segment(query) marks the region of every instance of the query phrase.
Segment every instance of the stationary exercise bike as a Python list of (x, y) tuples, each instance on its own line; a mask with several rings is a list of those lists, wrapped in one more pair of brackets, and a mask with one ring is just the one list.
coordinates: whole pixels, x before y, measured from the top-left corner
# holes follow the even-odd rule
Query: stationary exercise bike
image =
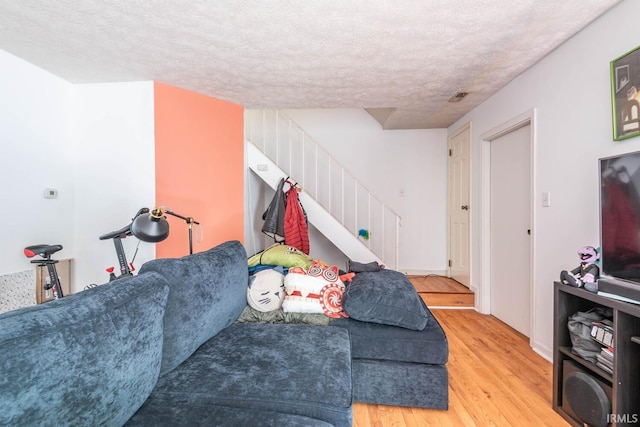
[(53, 299), (58, 299), (64, 297), (59, 278), (55, 264), (59, 262), (50, 258), (52, 254), (59, 251), (63, 248), (61, 245), (51, 245), (41, 244), (27, 247), (24, 249), (24, 253), (29, 259), (37, 255), (41, 257), (40, 259), (31, 260), (30, 262), (42, 267), (46, 266), (48, 271), (49, 283), (45, 284), (44, 290), (53, 290)]
[(137, 217), (143, 214), (149, 213), (149, 208), (141, 208), (134, 216), (129, 224), (118, 230), (103, 234), (98, 238), (101, 240), (107, 240), (112, 239), (114, 244), (118, 260), (120, 272), (120, 276), (116, 276), (113, 266), (106, 269), (107, 273), (109, 273), (109, 281), (117, 280), (123, 277), (131, 276), (135, 270), (133, 263), (137, 254), (137, 249), (131, 262), (127, 262), (126, 256), (122, 242), (122, 239), (132, 235), (131, 226)]
[[(46, 290), (53, 290), (53, 299), (56, 300), (64, 297), (58, 273), (56, 267), (57, 260), (51, 259), (51, 255), (61, 250), (64, 246), (60, 245), (39, 244), (26, 247), (23, 252), (29, 259), (39, 255), (40, 258), (29, 261), (41, 267), (47, 266), (49, 281), (44, 288)], [(132, 262), (128, 263), (122, 242), (121, 240), (131, 235), (131, 223), (120, 229), (100, 236), (99, 239), (104, 240), (112, 239), (116, 250), (120, 269), (120, 275), (116, 277), (113, 266), (106, 269), (110, 275), (109, 282), (123, 277), (130, 276), (135, 269)], [(149, 208), (142, 208), (136, 214), (133, 219), (137, 218), (141, 214), (149, 213)], [(88, 288), (98, 286), (93, 284), (86, 287)]]

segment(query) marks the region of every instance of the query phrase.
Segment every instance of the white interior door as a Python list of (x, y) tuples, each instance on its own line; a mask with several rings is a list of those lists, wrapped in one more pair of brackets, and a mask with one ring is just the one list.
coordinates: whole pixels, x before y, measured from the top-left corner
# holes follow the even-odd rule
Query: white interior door
[(448, 143), (449, 153), (448, 177), (449, 191), (449, 276), (469, 288), (470, 266), (469, 219), (470, 207), (469, 200), (470, 190), (470, 128), (468, 126), (459, 132), (451, 136)]
[(531, 128), (529, 124), (491, 141), (491, 218), (490, 222), (491, 260), (491, 313), (498, 318), (526, 336), (530, 335), (530, 253), (531, 183), (530, 164)]

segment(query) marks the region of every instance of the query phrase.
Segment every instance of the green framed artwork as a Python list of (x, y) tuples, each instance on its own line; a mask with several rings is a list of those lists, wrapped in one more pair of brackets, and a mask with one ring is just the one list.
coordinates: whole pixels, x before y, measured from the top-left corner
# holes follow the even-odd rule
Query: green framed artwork
[(616, 141), (634, 137), (640, 135), (640, 46), (611, 61), (610, 67), (611, 75), (612, 105), (613, 125), (613, 136)]

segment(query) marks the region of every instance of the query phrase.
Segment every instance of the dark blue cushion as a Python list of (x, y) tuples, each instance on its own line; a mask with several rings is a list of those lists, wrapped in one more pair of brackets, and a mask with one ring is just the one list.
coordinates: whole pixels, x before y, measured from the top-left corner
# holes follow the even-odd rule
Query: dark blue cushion
[(235, 323), (204, 344), (184, 363), (160, 379), (148, 402), (140, 410), (134, 419), (152, 419), (160, 408), (170, 407), (177, 401), (184, 407), (193, 407), (193, 411), (202, 411), (204, 417), (214, 407), (220, 405), (241, 408), (247, 410), (273, 411), (308, 417), (325, 421), (336, 426), (350, 426), (352, 421), (352, 381), (350, 343), (347, 331), (341, 328), (295, 324)]
[(448, 409), (448, 371), (446, 365), (436, 365), (399, 362), (386, 362), (363, 359), (357, 359), (353, 361), (354, 395), (354, 401), (363, 403), (398, 406), (444, 409)]
[(131, 417), (147, 398), (157, 381), (161, 362), (163, 315), (169, 287), (162, 277), (155, 273), (125, 278), (54, 301), (13, 311), (0, 315), (0, 426), (35, 425), (119, 426)]
[(432, 364), (443, 364), (447, 363), (449, 351), (447, 338), (441, 326), (423, 302), (423, 307), (428, 320), (426, 327), (420, 331), (375, 323), (358, 321), (350, 318), (332, 319), (330, 325), (342, 327), (348, 330), (352, 345), (352, 358), (357, 359), (365, 359)]
[(137, 413), (125, 426), (130, 427), (166, 426), (211, 427), (238, 427), (249, 426), (272, 427), (332, 427), (333, 425), (323, 421), (303, 416), (271, 411), (266, 411), (208, 404), (200, 405), (187, 398), (176, 397), (169, 403), (163, 400), (151, 398), (145, 405), (145, 411)]
[(160, 376), (172, 370), (186, 359), (201, 345), (237, 319), (247, 303), (246, 296), (248, 281), (247, 259), (244, 247), (237, 241), (228, 241), (207, 251), (175, 259), (156, 259), (143, 264), (140, 270), (140, 275), (153, 271), (159, 273), (167, 280), (170, 290), (165, 312), (163, 356)]
[(356, 273), (343, 296), (343, 309), (351, 318), (365, 322), (371, 322), (417, 330), (423, 330), (427, 324), (428, 318), (421, 300), (414, 287), (404, 274), (393, 270), (383, 269), (376, 272), (366, 272)]

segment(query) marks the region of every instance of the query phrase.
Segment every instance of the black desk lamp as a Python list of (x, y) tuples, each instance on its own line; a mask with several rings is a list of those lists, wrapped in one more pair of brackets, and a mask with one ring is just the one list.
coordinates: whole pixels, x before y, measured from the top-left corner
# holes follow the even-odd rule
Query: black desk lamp
[(191, 217), (185, 217), (165, 208), (155, 208), (147, 215), (143, 214), (136, 217), (131, 225), (131, 233), (137, 238), (142, 241), (155, 243), (165, 240), (169, 234), (169, 223), (164, 215), (167, 214), (182, 219), (187, 223), (189, 231), (189, 254), (193, 254), (192, 233), (192, 224), (200, 224)]

